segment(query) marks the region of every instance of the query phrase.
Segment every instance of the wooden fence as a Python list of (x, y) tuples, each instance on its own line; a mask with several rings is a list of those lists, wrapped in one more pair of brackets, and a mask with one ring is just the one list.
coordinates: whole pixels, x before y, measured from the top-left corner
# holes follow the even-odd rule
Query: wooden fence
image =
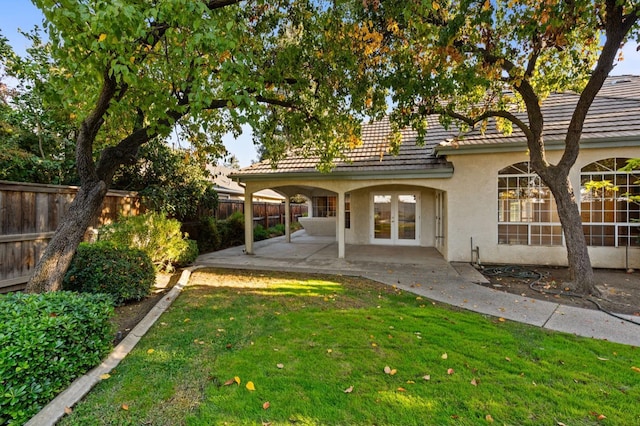
[[(266, 228), (272, 227), (277, 224), (284, 224), (285, 220), (285, 203), (263, 202), (259, 202), (253, 201), (253, 217), (254, 225), (259, 224)], [(216, 218), (221, 219), (225, 219), (237, 211), (244, 213), (244, 201), (238, 200), (219, 200), (218, 210), (213, 213)], [(306, 204), (290, 204), (290, 213), (292, 222), (297, 221), (298, 218), (307, 214), (308, 208)]]
[[(77, 187), (8, 182), (0, 180), (0, 292), (10, 291), (23, 287), (30, 276), (36, 263), (61, 220), (65, 216), (78, 189)], [(137, 215), (140, 211), (140, 204), (136, 193), (124, 191), (109, 191), (103, 204), (101, 216), (91, 225), (95, 228), (118, 219), (118, 215)]]
[[(0, 293), (21, 289), (28, 280), (36, 263), (61, 220), (65, 216), (78, 188), (70, 186), (62, 186), (0, 181)], [(119, 215), (138, 215), (142, 210), (137, 193), (113, 190), (108, 192), (102, 207), (101, 215), (91, 226), (95, 229), (102, 225), (115, 221)], [(254, 224), (262, 224), (266, 229), (279, 223), (284, 224), (285, 203), (254, 202)], [(210, 213), (219, 219), (225, 219), (236, 211), (244, 212), (244, 202), (237, 200), (220, 200), (218, 210)], [(307, 206), (303, 204), (291, 204), (291, 220), (295, 221), (307, 213)], [(88, 231), (84, 239), (89, 239), (92, 233)]]

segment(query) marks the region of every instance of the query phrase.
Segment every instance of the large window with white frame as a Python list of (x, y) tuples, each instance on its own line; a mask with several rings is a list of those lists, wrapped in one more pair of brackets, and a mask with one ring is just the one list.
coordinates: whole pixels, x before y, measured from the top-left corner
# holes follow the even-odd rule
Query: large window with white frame
[(498, 244), (534, 245), (549, 246), (563, 244), (563, 235), (555, 200), (549, 189), (531, 168), (529, 162), (521, 162), (509, 166), (499, 171), (498, 176)]
[(632, 246), (640, 246), (640, 169), (628, 173), (619, 170), (627, 164), (627, 158), (608, 158), (588, 164), (581, 171), (581, 212), (583, 227), (588, 246), (613, 246), (617, 247)]

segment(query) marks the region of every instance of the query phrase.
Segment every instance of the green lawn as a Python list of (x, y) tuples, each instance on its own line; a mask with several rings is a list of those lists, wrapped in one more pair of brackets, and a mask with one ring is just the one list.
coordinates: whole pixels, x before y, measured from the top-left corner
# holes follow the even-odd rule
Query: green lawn
[[(640, 353), (636, 348), (552, 332), (456, 309), (363, 279), (264, 272), (202, 270), (194, 273), (187, 288), (142, 340), (135, 350), (62, 421), (63, 425), (109, 424), (120, 425), (476, 425), (480, 424), (537, 425), (640, 425)], [(245, 387), (250, 380), (256, 390)]]

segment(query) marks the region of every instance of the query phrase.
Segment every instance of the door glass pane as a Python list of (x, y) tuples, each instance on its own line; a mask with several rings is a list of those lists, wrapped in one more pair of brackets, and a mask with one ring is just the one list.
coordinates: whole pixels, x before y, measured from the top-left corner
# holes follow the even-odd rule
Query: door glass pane
[(391, 239), (391, 195), (374, 195), (374, 239)]
[(416, 199), (415, 195), (398, 195), (398, 239), (403, 240), (415, 240), (416, 236)]

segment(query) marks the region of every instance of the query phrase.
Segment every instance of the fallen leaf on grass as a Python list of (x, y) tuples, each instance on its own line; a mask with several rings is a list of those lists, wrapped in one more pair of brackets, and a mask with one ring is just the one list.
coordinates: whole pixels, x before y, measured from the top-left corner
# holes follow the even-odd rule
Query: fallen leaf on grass
[(488, 414), (485, 416), (485, 420), (490, 423), (493, 423), (494, 421), (494, 420), (490, 414)]
[(64, 413), (68, 415), (69, 415), (74, 411), (69, 407), (65, 407), (64, 409)]
[(597, 359), (602, 361), (606, 361), (610, 360), (608, 358), (598, 357), (597, 358)]
[(147, 354), (151, 354), (156, 351), (153, 349), (148, 349), (147, 352)]
[(474, 378), (473, 378), (470, 383), (471, 385), (476, 386), (478, 385), (478, 381)]
[(282, 369), (284, 368), (284, 364), (280, 363), (279, 362), (276, 366), (278, 367), (276, 368)]
[(502, 317), (499, 317), (498, 320), (500, 322), (506, 322), (506, 319)]
[(110, 374), (106, 373), (101, 375), (100, 374), (100, 379), (103, 380), (109, 379), (111, 377)]
[(509, 357), (505, 357), (505, 360), (509, 362), (511, 362), (511, 359)]
[(342, 392), (346, 393), (351, 393), (353, 391), (354, 387), (352, 386), (349, 387)]
[(395, 375), (397, 372), (397, 370), (396, 369), (392, 369), (388, 366), (385, 366), (384, 369), (384, 373), (391, 375)]
[(402, 387), (398, 387), (397, 390), (397, 391), (402, 392), (406, 392), (406, 389)]
[(250, 391), (255, 391), (256, 389), (254, 383), (252, 381), (248, 381), (246, 385), (246, 389)]
[(455, 370), (454, 372), (454, 369), (450, 368), (447, 370), (447, 374), (450, 375), (454, 374)]
[(631, 369), (636, 372), (640, 373), (640, 368), (635, 366), (632, 366)]
[(234, 384), (235, 382), (235, 380), (234, 379), (230, 379), (228, 380), (222, 385), (227, 386)]
[(241, 379), (237, 376), (235, 376), (233, 380), (239, 385), (241, 383)]
[(122, 404), (121, 406), (122, 410), (128, 411), (129, 410), (129, 406), (126, 404)]
[(430, 375), (426, 375), (424, 377), (423, 375), (423, 379), (426, 381), (429, 381), (430, 379)]
[(448, 355), (449, 354), (445, 353), (441, 355), (441, 359), (445, 360), (448, 359)]
[(265, 411), (266, 410), (270, 407), (270, 403), (267, 401), (263, 403), (262, 407)]

